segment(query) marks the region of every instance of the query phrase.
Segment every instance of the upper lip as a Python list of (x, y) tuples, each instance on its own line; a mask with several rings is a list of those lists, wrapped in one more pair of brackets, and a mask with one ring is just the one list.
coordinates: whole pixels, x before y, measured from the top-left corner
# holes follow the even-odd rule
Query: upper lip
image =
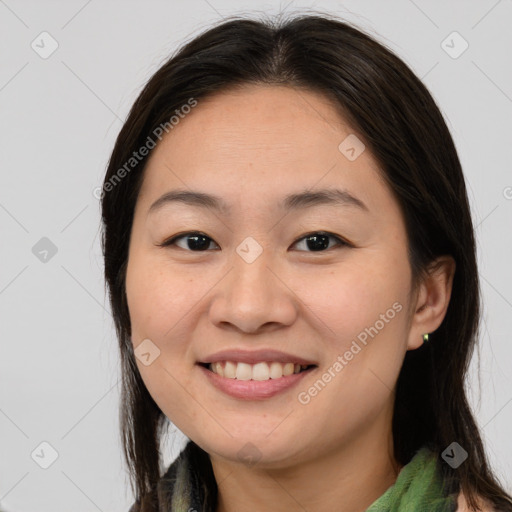
[(292, 354), (270, 349), (265, 349), (250, 351), (239, 349), (231, 349), (217, 352), (205, 357), (200, 363), (204, 364), (224, 361), (241, 362), (249, 364), (254, 364), (265, 361), (287, 363), (293, 362), (292, 363), (304, 365), (316, 365), (315, 362), (302, 358)]

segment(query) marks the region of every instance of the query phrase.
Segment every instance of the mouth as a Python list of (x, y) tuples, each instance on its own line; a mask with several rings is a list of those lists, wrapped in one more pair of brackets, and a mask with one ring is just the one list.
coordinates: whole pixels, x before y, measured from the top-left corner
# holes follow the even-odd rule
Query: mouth
[(281, 379), (287, 376), (305, 373), (317, 367), (317, 365), (311, 364), (307, 365), (293, 362), (263, 361), (252, 364), (241, 362), (225, 360), (227, 361), (222, 361), (199, 363), (198, 364), (210, 372), (215, 374), (222, 378), (243, 381), (265, 381)]
[(217, 361), (213, 363), (196, 363), (208, 383), (215, 389), (232, 398), (245, 401), (266, 400), (291, 390), (295, 387), (312, 372), (317, 369), (318, 365), (303, 365), (296, 363), (280, 363), (273, 361), (269, 362), (263, 361), (253, 364), (230, 361)]

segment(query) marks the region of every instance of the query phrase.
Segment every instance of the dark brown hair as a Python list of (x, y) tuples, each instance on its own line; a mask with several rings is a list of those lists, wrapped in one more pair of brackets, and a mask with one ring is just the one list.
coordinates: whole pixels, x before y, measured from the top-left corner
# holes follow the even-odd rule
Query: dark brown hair
[[(476, 496), (486, 498), (500, 510), (512, 510), (512, 501), (496, 479), (487, 461), (481, 437), (465, 393), (465, 378), (478, 335), (481, 304), (473, 227), (463, 174), (454, 143), (440, 111), (428, 90), (403, 61), (382, 44), (360, 30), (330, 15), (308, 14), (286, 19), (252, 19), (233, 17), (213, 27), (187, 43), (165, 62), (150, 79), (136, 100), (117, 138), (107, 169), (101, 201), (103, 229), (102, 246), (111, 307), (120, 348), (122, 379), (120, 418), (122, 441), (136, 500), (153, 490), (161, 475), (160, 442), (168, 420), (151, 397), (138, 372), (130, 339), (131, 331), (125, 289), (125, 282), (129, 242), (135, 206), (143, 177), (147, 156), (112, 186), (114, 176), (131, 157), (133, 151), (143, 146), (157, 127), (167, 122), (179, 108), (193, 98), (199, 103), (210, 94), (249, 84), (280, 84), (322, 93), (329, 98), (380, 164), (382, 174), (400, 206), (407, 229), (409, 257), (415, 287), (438, 255), (451, 255), (456, 263), (451, 299), (444, 321), (421, 348), (407, 352), (397, 383), (393, 423), (395, 457), (404, 466), (421, 446), (426, 445), (440, 455), (454, 440), (468, 452), (468, 459), (456, 469), (442, 462), (443, 475), (452, 493), (463, 490), (472, 506)], [(203, 478), (204, 485), (212, 487), (212, 475), (209, 468)]]

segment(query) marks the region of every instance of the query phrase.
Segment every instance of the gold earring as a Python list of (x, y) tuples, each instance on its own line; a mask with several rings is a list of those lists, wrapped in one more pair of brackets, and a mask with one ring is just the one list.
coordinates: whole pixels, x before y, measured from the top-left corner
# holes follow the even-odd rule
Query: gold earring
[(429, 334), (427, 333), (423, 335), (423, 341), (424, 343), (428, 342), (429, 338)]

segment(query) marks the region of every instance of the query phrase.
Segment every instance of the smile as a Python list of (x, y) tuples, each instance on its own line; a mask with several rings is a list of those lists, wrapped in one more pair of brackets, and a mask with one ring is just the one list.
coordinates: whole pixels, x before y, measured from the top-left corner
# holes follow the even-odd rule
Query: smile
[(224, 378), (242, 380), (266, 381), (272, 379), (277, 379), (294, 374), (298, 374), (314, 365), (301, 365), (293, 362), (283, 363), (274, 361), (272, 362), (259, 362), (255, 364), (251, 364), (242, 362), (228, 361), (220, 361), (211, 363), (206, 366), (212, 372)]
[[(214, 388), (231, 397), (244, 400), (265, 400), (291, 389), (310, 373), (317, 369), (317, 365), (300, 365), (292, 363), (264, 362), (254, 364), (226, 361), (224, 362), (207, 363), (197, 364), (199, 368), (208, 381)], [(297, 366), (300, 370), (295, 373)], [(223, 372), (222, 377), (219, 372)]]

